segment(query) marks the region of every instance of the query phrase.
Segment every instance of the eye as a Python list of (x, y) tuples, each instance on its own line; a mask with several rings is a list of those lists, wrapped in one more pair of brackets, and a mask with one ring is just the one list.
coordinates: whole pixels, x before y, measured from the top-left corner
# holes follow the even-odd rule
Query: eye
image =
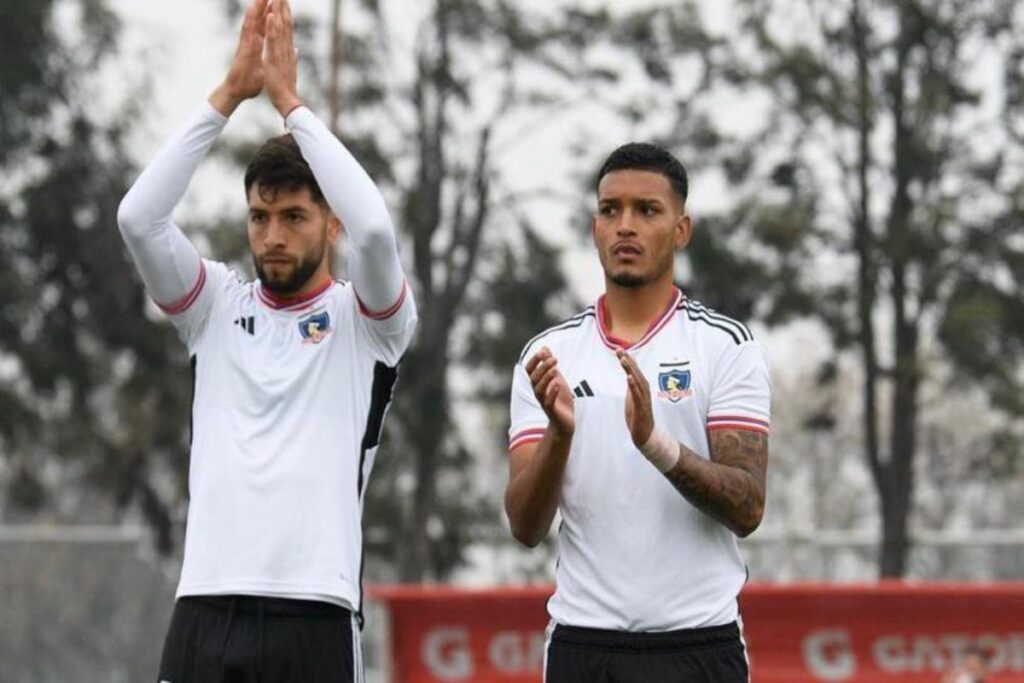
[(267, 221), (267, 215), (263, 213), (251, 213), (249, 217), (250, 222), (256, 224), (261, 224)]
[(643, 203), (640, 208), (642, 215), (649, 217), (653, 216), (659, 213), (658, 208), (655, 204), (651, 203)]
[(616, 207), (610, 205), (603, 205), (599, 207), (598, 212), (599, 215), (605, 217), (610, 217), (615, 215), (616, 211)]

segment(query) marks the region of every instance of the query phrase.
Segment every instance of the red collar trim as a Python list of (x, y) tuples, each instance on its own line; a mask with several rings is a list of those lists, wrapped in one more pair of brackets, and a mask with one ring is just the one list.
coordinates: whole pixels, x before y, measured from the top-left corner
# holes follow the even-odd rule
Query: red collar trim
[(677, 308), (683, 297), (682, 293), (678, 288), (674, 288), (674, 294), (669, 304), (659, 316), (651, 323), (643, 336), (636, 342), (632, 344), (611, 334), (607, 327), (605, 309), (605, 296), (603, 295), (599, 298), (596, 306), (599, 334), (603, 343), (610, 348), (636, 349), (642, 346), (652, 339), (673, 317)]
[(286, 297), (275, 293), (269, 290), (261, 283), (258, 289), (258, 294), (261, 301), (269, 307), (276, 310), (293, 310), (307, 306), (324, 294), (335, 282), (328, 278), (323, 284), (310, 292), (304, 295), (297, 297)]

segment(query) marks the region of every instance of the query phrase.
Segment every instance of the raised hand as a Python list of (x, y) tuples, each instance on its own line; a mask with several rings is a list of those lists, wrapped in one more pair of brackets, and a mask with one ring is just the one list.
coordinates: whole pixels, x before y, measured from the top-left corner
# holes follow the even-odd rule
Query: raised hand
[(550, 426), (562, 436), (572, 436), (575, 427), (574, 402), (568, 385), (558, 368), (558, 362), (549, 349), (544, 347), (528, 360), (525, 368), (534, 390), (535, 396), (550, 420)]
[(263, 90), (265, 82), (265, 73), (263, 57), (266, 18), (269, 0), (253, 0), (245, 13), (238, 45), (229, 70), (224, 80), (209, 98), (211, 105), (226, 116), (230, 116), (242, 101), (255, 97)]
[(620, 348), (616, 352), (617, 357), (626, 374), (627, 384), (625, 407), (625, 418), (634, 444), (639, 448), (646, 444), (654, 428), (654, 423), (649, 384), (633, 358), (624, 350)]
[(266, 71), (266, 91), (273, 105), (283, 117), (302, 104), (297, 92), (297, 79), (298, 57), (294, 46), (293, 21), (290, 7), (287, 0), (270, 0), (269, 10), (266, 15), (265, 27), (266, 39), (266, 50), (264, 58), (264, 64)]

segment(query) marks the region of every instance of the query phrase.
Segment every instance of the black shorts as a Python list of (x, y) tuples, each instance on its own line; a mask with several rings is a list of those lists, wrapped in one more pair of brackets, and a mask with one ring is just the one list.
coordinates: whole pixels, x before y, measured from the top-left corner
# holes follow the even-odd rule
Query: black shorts
[(633, 633), (556, 625), (551, 633), (546, 655), (545, 683), (749, 683), (749, 673), (745, 648), (738, 625), (733, 623), (722, 626), (657, 633)]
[(361, 683), (364, 676), (358, 630), (351, 612), (341, 607), (324, 602), (248, 596), (181, 597), (176, 603), (163, 651), (158, 680), (162, 683), (293, 683)]

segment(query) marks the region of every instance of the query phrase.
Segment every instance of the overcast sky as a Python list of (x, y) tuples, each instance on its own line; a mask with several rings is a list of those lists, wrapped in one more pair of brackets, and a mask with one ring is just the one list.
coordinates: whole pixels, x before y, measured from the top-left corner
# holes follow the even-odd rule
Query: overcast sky
[[(113, 101), (122, 101), (141, 78), (148, 78), (153, 87), (152, 105), (145, 112), (132, 146), (139, 164), (146, 162), (164, 141), (198, 107), (223, 76), (237, 39), (237, 27), (228, 24), (221, 0), (109, 0), (123, 21), (122, 54), (108, 84)], [(567, 195), (578, 190), (574, 162), (563, 149), (579, 121), (557, 117), (543, 122), (525, 143), (508, 150), (502, 168), (512, 186), (522, 187), (550, 186)], [(528, 208), (536, 223), (555, 227), (548, 235), (555, 244), (573, 245), (562, 262), (575, 292), (583, 301), (592, 300), (603, 291), (603, 279), (593, 251), (576, 245), (577, 234), (571, 234), (576, 208), (570, 201), (536, 200)], [(240, 217), (244, 215), (244, 202), (236, 172), (206, 166), (201, 168), (178, 213), (186, 218), (190, 215), (237, 211)], [(250, 128), (273, 132), (276, 119), (269, 103), (243, 105), (233, 118), (227, 134)], [(709, 181), (693, 178), (690, 207), (699, 230), (701, 208), (716, 205), (725, 189)], [(414, 26), (422, 3), (408, 0), (383, 4), (393, 10), (389, 25), (400, 38)], [(702, 7), (711, 25), (721, 29), (729, 24), (729, 2), (715, 2)], [(329, 0), (292, 0), (293, 10), (327, 16)], [(651, 3), (651, 0), (617, 0), (611, 5), (618, 11)], [(609, 146), (621, 143), (629, 133), (622, 130), (608, 130)], [(749, 118), (748, 113), (728, 108), (721, 115)], [(526, 5), (551, 6), (551, 0), (527, 0)], [(576, 3), (592, 6), (610, 3), (590, 2)], [(130, 59), (145, 56), (141, 64)]]

